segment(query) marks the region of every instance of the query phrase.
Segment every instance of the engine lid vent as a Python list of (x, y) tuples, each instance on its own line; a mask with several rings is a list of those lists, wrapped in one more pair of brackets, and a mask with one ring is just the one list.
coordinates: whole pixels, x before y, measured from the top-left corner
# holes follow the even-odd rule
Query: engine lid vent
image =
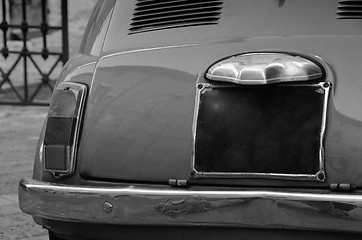
[(193, 26), (204, 25), (217, 24), (221, 16), (223, 1), (221, 0), (137, 0), (135, 10), (131, 22), (129, 30), (129, 34), (172, 28), (186, 27)]
[(337, 18), (340, 19), (362, 19), (362, 1), (360, 0), (340, 0), (337, 9)]

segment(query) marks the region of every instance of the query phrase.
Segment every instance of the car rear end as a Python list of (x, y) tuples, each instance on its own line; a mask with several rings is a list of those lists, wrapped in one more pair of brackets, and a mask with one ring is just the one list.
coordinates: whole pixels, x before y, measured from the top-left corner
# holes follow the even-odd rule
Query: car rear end
[(102, 1), (94, 15), (94, 28), (100, 28), (93, 35), (90, 27), (82, 46), (81, 54), (70, 63), (61, 76), (55, 91), (46, 124), (40, 138), (33, 179), (21, 179), (19, 190), (20, 206), (23, 211), (34, 216), (36, 222), (62, 237), (71, 236), (108, 239), (141, 238), (139, 231), (143, 229), (150, 238), (166, 238), (184, 239), (194, 237), (204, 239), (226, 237), (231, 239), (268, 237), (281, 239), (296, 238), (360, 238), (362, 231), (362, 150), (360, 143), (362, 139), (361, 80), (359, 69), (362, 62), (361, 33), (362, 4), (358, 1), (240, 1), (233, 0), (166, 1)]

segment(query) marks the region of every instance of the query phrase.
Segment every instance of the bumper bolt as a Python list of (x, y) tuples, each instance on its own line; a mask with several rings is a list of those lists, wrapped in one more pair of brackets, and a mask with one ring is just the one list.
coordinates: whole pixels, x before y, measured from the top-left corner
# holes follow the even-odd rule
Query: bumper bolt
[(104, 212), (107, 213), (111, 213), (113, 209), (113, 205), (110, 203), (106, 201), (106, 202), (103, 203), (102, 207)]

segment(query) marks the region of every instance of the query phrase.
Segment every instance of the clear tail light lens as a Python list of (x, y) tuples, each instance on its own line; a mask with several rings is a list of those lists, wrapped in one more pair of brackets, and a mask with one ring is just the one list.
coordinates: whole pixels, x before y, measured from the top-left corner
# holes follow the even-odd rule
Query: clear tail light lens
[(303, 57), (291, 55), (283, 53), (250, 53), (231, 57), (218, 62), (209, 68), (206, 74), (206, 78), (210, 80), (236, 83), (246, 85), (260, 85), (285, 82), (306, 81), (319, 79), (323, 77), (323, 72), (317, 64)]
[(59, 177), (72, 174), (74, 171), (79, 131), (87, 89), (85, 85), (71, 82), (63, 82), (58, 85), (54, 92), (50, 106), (45, 135), (43, 152), (44, 156), (44, 169), (53, 173), (57, 177)]

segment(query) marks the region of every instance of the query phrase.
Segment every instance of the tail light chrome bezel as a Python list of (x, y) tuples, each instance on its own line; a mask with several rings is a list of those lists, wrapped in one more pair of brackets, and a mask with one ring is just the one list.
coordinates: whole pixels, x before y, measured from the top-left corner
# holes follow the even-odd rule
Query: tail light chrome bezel
[[(48, 115), (44, 141), (43, 140), (42, 149), (43, 167), (45, 171), (51, 172), (55, 177), (60, 178), (66, 176), (72, 175), (75, 171), (76, 159), (76, 154), (78, 146), (81, 125), (87, 93), (87, 86), (83, 84), (71, 82), (62, 82), (57, 86), (55, 90), (52, 98)], [(69, 144), (65, 144), (53, 143), (51, 141), (47, 141), (47, 135), (51, 129), (49, 118), (57, 119), (62, 119), (73, 118), (74, 120), (70, 132), (64, 132), (64, 134), (69, 134)], [(58, 111), (57, 96), (57, 91), (68, 91), (75, 97), (75, 101), (74, 110), (72, 114), (62, 113), (62, 111)], [(48, 167), (51, 165), (55, 164), (50, 162), (55, 159), (50, 159), (47, 155), (48, 150), (53, 150), (58, 148), (59, 152), (62, 149), (66, 150), (64, 156), (64, 168), (56, 168)]]

